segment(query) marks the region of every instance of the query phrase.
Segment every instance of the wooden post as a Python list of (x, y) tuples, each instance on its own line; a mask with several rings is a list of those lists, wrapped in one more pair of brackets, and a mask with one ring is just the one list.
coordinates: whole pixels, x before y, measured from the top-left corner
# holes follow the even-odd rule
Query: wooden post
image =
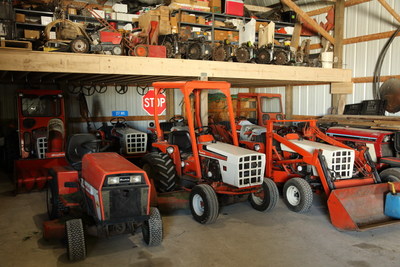
[[(335, 6), (335, 23), (334, 34), (335, 38), (334, 51), (334, 68), (343, 68), (343, 48), (344, 26), (344, 16), (345, 0), (337, 0)], [(336, 111), (337, 114), (343, 114), (345, 104), (346, 104), (346, 94), (332, 94), (332, 105)]]
[(300, 37), (302, 26), (298, 21), (295, 25), (294, 30), (292, 36), (291, 43), (291, 47), (294, 47), (296, 50), (297, 52), (300, 42)]
[(174, 90), (165, 90), (166, 94), (166, 104), (167, 102), (166, 111), (166, 116), (168, 120), (174, 116), (175, 116), (175, 105)]
[[(202, 90), (200, 95), (201, 103), (201, 108), (200, 115), (201, 121), (203, 126), (208, 126), (208, 90)], [(207, 73), (201, 73), (200, 81), (208, 81), (208, 78)]]
[(291, 119), (293, 115), (293, 86), (291, 85), (286, 85), (285, 90), (285, 114), (287, 119)]
[(255, 89), (257, 88), (253, 87), (249, 87), (249, 93), (255, 93)]

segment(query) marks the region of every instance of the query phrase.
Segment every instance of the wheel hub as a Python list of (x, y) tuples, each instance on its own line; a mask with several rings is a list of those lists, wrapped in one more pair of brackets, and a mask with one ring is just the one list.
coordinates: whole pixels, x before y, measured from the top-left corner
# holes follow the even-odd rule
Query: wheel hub
[(300, 196), (299, 190), (295, 186), (291, 185), (293, 186), (289, 186), (286, 192), (286, 197), (288, 201), (292, 206), (296, 206), (300, 204), (301, 197)]
[(193, 196), (192, 203), (193, 209), (198, 216), (202, 216), (204, 213), (204, 202), (202, 197), (198, 194), (197, 194)]

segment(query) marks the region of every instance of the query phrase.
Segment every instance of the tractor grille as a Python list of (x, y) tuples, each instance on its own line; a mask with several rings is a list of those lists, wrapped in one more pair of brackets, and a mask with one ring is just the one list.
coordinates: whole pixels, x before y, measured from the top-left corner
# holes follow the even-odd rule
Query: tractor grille
[(116, 186), (111, 188), (103, 188), (102, 193), (105, 220), (113, 220), (117, 221), (138, 216), (147, 215), (148, 191), (148, 187), (138, 186)]
[(336, 176), (338, 176), (337, 179), (351, 178), (352, 176), (353, 169), (354, 155), (353, 151), (347, 150), (343, 150), (341, 151), (337, 151), (332, 153), (332, 157), (330, 161), (330, 164), (328, 164), (331, 170), (335, 172)]
[(47, 151), (47, 138), (45, 137), (39, 137), (41, 138), (37, 138), (36, 145), (37, 157), (41, 159), (45, 158), (45, 154)]
[(130, 133), (125, 135), (125, 144), (126, 154), (133, 154), (144, 153), (146, 152), (147, 142), (147, 134), (145, 133)]
[(261, 184), (263, 180), (263, 171), (262, 156), (260, 155), (251, 155), (247, 156), (244, 156), (239, 158), (239, 187), (255, 185)]

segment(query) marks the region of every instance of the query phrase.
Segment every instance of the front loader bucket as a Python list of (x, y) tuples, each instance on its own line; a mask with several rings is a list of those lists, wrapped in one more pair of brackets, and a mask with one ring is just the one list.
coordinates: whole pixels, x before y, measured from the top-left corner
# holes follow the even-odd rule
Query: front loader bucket
[(40, 190), (44, 189), (48, 180), (52, 178), (49, 174), (49, 169), (55, 166), (64, 166), (68, 165), (67, 160), (64, 157), (60, 158), (33, 159), (16, 160), (14, 163), (15, 170), (16, 190), (17, 193), (25, 192), (29, 192), (33, 190)]
[[(349, 230), (362, 231), (373, 228), (381, 227), (390, 224), (396, 223), (400, 221), (389, 217), (384, 214), (385, 197), (389, 190), (389, 186), (386, 182), (379, 184), (375, 184), (352, 187), (332, 190), (332, 191), (328, 199), (328, 207), (332, 224), (337, 228), (343, 230)], [(396, 191), (400, 191), (400, 182), (396, 182), (395, 185)]]

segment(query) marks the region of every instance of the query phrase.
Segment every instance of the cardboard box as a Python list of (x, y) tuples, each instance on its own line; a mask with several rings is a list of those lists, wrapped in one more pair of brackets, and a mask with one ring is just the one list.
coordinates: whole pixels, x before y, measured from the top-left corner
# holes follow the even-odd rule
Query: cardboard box
[(215, 27), (225, 27), (225, 23), (221, 21), (214, 20), (213, 24), (214, 24)]
[(217, 7), (221, 8), (222, 7), (221, 0), (210, 0), (209, 2), (209, 6), (210, 8)]
[(228, 31), (220, 30), (215, 30), (214, 33), (214, 40), (219, 41), (223, 41), (228, 39)]
[(178, 21), (177, 17), (170, 17), (170, 23), (172, 27), (177, 27), (178, 25)]
[(211, 7), (211, 8), (210, 12), (214, 13), (218, 13), (220, 14), (223, 12), (221, 10), (223, 9), (220, 7)]
[(206, 1), (196, 0), (191, 3), (196, 6), (208, 7), (209, 5), (209, 1)]
[(238, 43), (239, 41), (239, 32), (232, 31), (228, 31), (228, 38), (227, 38), (229, 42), (234, 43), (234, 42)]
[(197, 18), (197, 24), (200, 24), (205, 25), (206, 23), (205, 17), (200, 16), (198, 17)]
[(128, 14), (122, 13), (114, 13), (116, 14), (115, 16), (116, 18), (114, 19), (124, 21), (128, 21)]
[(41, 16), (41, 23), (42, 25), (46, 25), (52, 22), (53, 20), (53, 18), (51, 17), (45, 16)]
[(152, 14), (150, 12), (146, 12), (148, 13), (142, 14), (139, 18), (139, 27), (145, 31), (146, 32), (149, 28), (151, 20), (152, 21), (159, 21), (159, 16), (150, 15)]
[(160, 15), (160, 16), (165, 17), (169, 17), (170, 13), (170, 11), (169, 7), (165, 6), (161, 6), (159, 7)]
[(123, 13), (127, 13), (128, 11), (128, 5), (124, 4), (115, 4), (112, 6), (112, 10), (116, 12)]
[(160, 16), (160, 12), (161, 14), (160, 10), (156, 9), (158, 10), (149, 10), (149, 12), (148, 13), (153, 16)]
[(77, 9), (75, 8), (68, 8), (67, 12), (68, 12), (69, 15), (77, 15)]
[(52, 32), (51, 30), (49, 37), (51, 39), (57, 39), (56, 32)]
[(96, 14), (102, 18), (105, 18), (105, 11), (101, 10), (93, 10)]
[(24, 23), (25, 21), (25, 14), (16, 13), (15, 16), (15, 21), (18, 22)]
[(171, 3), (176, 3), (187, 4), (191, 4), (191, 0), (172, 0)]
[(196, 16), (194, 15), (186, 14), (182, 14), (181, 17), (181, 22), (194, 23), (195, 25), (196, 21)]
[(126, 16), (127, 20), (125, 21), (132, 22), (137, 21), (139, 19), (139, 15), (133, 14), (126, 14)]
[(25, 28), (24, 33), (24, 38), (29, 39), (39, 39), (40, 37), (40, 31), (34, 30), (26, 30)]
[(159, 34), (162, 35), (171, 34), (172, 32), (172, 30), (170, 22), (168, 19), (161, 19), (159, 25)]

